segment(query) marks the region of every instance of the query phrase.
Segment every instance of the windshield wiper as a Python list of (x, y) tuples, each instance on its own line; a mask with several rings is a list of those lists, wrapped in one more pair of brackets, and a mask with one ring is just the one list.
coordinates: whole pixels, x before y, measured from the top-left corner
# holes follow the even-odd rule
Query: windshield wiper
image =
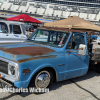
[(28, 38), (27, 41), (31, 41), (35, 43), (44, 44), (44, 45), (48, 43), (47, 42), (39, 41), (32, 40)]
[(35, 41), (41, 44), (48, 44), (46, 42), (40, 41)]

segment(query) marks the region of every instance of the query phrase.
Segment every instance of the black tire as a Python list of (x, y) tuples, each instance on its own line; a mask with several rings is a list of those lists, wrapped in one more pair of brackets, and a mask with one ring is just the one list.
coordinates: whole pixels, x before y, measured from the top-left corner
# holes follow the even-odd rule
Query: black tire
[[(50, 87), (52, 84), (54, 79), (53, 72), (52, 71), (47, 69), (45, 69), (38, 71), (32, 78), (30, 84), (29, 83), (29, 88), (37, 88), (35, 89), (40, 88), (50, 88)], [(43, 86), (39, 87), (40, 86), (36, 83), (38, 83), (37, 79), (42, 75), (44, 75), (43, 79), (44, 77), (45, 79), (45, 75), (48, 75), (47, 79), (49, 77), (50, 78), (50, 82), (49, 83), (46, 87), (41, 87)], [(39, 79), (40, 83), (42, 82), (40, 81)], [(42, 79), (42, 81), (43, 81), (43, 80)], [(45, 81), (44, 82), (45, 84)]]
[(99, 62), (96, 66), (96, 70), (99, 74), (100, 72), (100, 64)]
[(97, 44), (100, 45), (100, 43)]

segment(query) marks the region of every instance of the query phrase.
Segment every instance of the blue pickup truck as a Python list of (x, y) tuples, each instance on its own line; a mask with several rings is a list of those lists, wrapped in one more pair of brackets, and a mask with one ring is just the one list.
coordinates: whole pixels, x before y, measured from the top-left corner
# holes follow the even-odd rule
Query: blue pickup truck
[[(46, 88), (50, 87), (53, 81), (61, 81), (76, 77), (82, 76), (88, 73), (89, 65), (90, 61), (95, 64), (97, 63), (97, 60), (93, 59), (91, 61), (91, 47), (93, 46), (86, 46), (88, 45), (87, 42), (86, 33), (76, 30), (64, 29), (58, 28), (40, 27), (30, 36), (26, 42), (22, 43), (14, 43), (0, 44), (0, 84), (1, 82), (4, 88), (6, 85), (10, 87), (24, 88), (31, 87), (42, 88)], [(95, 54), (94, 53), (92, 58), (96, 58), (98, 56)]]

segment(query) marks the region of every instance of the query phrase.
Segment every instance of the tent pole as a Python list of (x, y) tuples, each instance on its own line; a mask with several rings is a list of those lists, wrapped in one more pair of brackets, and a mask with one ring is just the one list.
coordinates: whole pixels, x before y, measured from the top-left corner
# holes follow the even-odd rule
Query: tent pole
[(87, 33), (89, 33), (88, 37), (89, 35), (88, 42), (88, 49), (89, 51), (89, 47), (91, 42), (91, 34), (92, 32), (91, 31)]
[(89, 32), (88, 44), (92, 43), (91, 42), (91, 33), (93, 32)]

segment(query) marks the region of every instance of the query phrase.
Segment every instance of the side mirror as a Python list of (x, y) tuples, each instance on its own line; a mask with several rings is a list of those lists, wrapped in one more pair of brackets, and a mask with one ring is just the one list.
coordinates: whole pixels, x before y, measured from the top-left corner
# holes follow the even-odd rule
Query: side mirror
[(85, 55), (86, 55), (86, 45), (82, 44), (79, 45), (78, 54)]

